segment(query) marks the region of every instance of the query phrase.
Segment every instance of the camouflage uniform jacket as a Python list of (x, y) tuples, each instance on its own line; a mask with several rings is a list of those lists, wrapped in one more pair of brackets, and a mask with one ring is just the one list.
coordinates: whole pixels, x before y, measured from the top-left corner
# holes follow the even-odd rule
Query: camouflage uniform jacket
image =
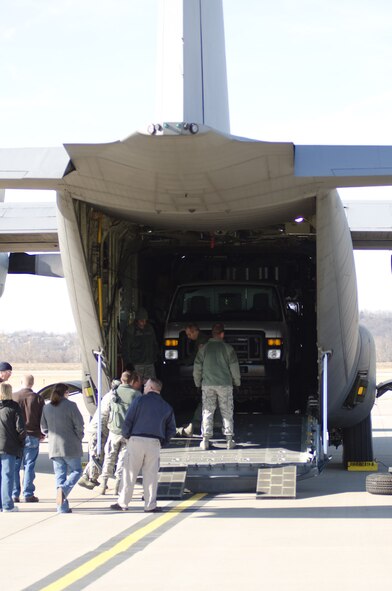
[(212, 386), (228, 386), (232, 385), (239, 386), (241, 381), (238, 359), (235, 351), (232, 346), (220, 339), (211, 338), (198, 352), (195, 359), (193, 373), (194, 380), (196, 387), (211, 385)]

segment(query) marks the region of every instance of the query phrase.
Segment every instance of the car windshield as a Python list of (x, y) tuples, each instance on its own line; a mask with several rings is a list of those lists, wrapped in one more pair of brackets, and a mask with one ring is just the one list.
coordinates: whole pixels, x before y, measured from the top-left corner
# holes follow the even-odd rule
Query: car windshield
[(226, 320), (267, 321), (280, 321), (282, 317), (282, 312), (276, 288), (271, 285), (217, 285), (183, 286), (178, 290), (170, 312), (169, 321), (173, 322), (228, 319)]

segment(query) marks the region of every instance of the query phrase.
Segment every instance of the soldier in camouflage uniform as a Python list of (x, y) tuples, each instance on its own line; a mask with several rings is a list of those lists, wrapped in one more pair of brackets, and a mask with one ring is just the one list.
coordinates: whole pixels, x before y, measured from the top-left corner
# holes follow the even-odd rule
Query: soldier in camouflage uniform
[(212, 328), (212, 337), (197, 353), (194, 364), (193, 375), (196, 387), (202, 387), (202, 433), (203, 437), (200, 447), (205, 450), (209, 448), (209, 441), (213, 434), (213, 423), (215, 410), (218, 403), (222, 415), (224, 432), (227, 442), (227, 449), (232, 449), (235, 445), (233, 438), (233, 385), (240, 387), (240, 370), (237, 355), (232, 346), (224, 342), (224, 325), (216, 322)]
[[(101, 451), (99, 456), (97, 456), (97, 440), (98, 418), (98, 411), (96, 411), (89, 424), (86, 430), (88, 437), (88, 441), (89, 461), (85, 468), (81, 477), (78, 482), (79, 485), (90, 490), (99, 485), (98, 479), (101, 472), (104, 459), (104, 449), (109, 434), (109, 430), (107, 425), (109, 416), (109, 405), (111, 398), (115, 393), (117, 388), (121, 382), (116, 379), (111, 382), (111, 390), (102, 397), (101, 404)], [(97, 466), (100, 465), (101, 469)]]
[(99, 494), (105, 494), (109, 477), (115, 476), (116, 480), (115, 489), (115, 494), (118, 494), (121, 482), (124, 457), (127, 449), (127, 443), (122, 434), (122, 427), (126, 413), (131, 403), (137, 397), (142, 395), (140, 391), (142, 384), (140, 373), (125, 371), (121, 376), (121, 383), (109, 403), (109, 414), (108, 423), (109, 435), (105, 452), (105, 457), (102, 470), (102, 482), (98, 490)]
[(139, 308), (136, 312), (134, 321), (125, 331), (122, 338), (122, 355), (125, 368), (132, 366), (141, 376), (144, 384), (149, 377), (155, 377), (155, 364), (158, 354), (158, 346), (154, 329), (148, 319), (148, 314), (146, 308)]

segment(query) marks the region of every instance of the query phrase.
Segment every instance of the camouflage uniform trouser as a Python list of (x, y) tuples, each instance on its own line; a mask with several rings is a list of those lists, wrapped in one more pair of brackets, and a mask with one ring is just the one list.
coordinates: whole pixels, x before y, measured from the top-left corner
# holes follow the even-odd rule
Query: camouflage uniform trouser
[(214, 413), (218, 403), (222, 417), (223, 423), (223, 432), (225, 436), (233, 436), (233, 386), (212, 386), (202, 386), (202, 433), (203, 437), (210, 438), (213, 434), (213, 429)]
[(127, 449), (127, 440), (120, 434), (116, 434), (110, 431), (107, 443), (106, 445), (105, 456), (102, 472), (102, 477), (107, 478), (115, 476), (117, 479), (121, 480), (125, 454)]
[[(91, 459), (90, 459), (85, 468), (83, 474), (87, 476), (91, 480), (97, 480), (100, 474), (99, 470)], [(96, 432), (89, 435), (88, 440), (88, 447), (89, 457), (93, 456), (97, 456), (97, 434)], [(104, 450), (108, 434), (106, 431), (106, 433), (102, 432), (101, 437), (101, 452), (99, 458), (100, 463), (103, 464), (105, 454)]]

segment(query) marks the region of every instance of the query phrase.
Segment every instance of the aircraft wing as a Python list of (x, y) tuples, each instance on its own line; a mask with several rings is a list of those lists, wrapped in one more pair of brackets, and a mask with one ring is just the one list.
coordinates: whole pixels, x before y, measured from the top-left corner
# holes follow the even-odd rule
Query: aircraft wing
[(55, 190), (59, 187), (59, 182), (68, 171), (71, 165), (69, 157), (66, 151), (63, 147), (54, 147), (52, 148), (0, 148), (0, 188), (37, 189), (51, 189)]
[(58, 227), (56, 205), (49, 203), (31, 203), (0, 203), (0, 252), (57, 252), (59, 249), (58, 243), (57, 228)]
[(330, 186), (332, 176), (334, 187), (382, 185), (384, 180), (386, 185), (392, 184), (392, 146), (331, 146), (309, 145), (299, 145), (295, 147), (294, 166), (294, 174), (298, 177), (312, 177), (316, 180), (323, 180)]

